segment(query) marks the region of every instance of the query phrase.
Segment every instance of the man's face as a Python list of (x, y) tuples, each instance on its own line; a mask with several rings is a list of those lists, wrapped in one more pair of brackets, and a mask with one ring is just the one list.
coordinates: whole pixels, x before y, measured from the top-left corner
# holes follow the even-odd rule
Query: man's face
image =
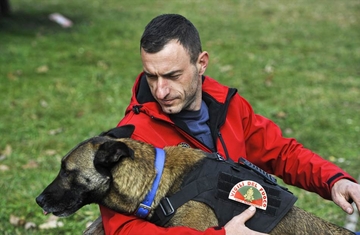
[[(207, 65), (207, 61), (208, 57), (206, 52), (200, 53), (197, 64), (192, 64), (190, 61), (190, 56), (183, 46), (174, 40), (167, 43), (162, 50), (156, 53), (148, 53), (141, 49), (141, 56), (143, 65), (143, 69), (147, 79), (152, 95), (160, 105), (165, 113), (170, 114), (178, 113), (182, 110), (199, 110), (201, 105), (201, 87), (202, 81), (201, 77), (204, 72)], [(206, 63), (204, 64), (203, 54), (205, 54)]]

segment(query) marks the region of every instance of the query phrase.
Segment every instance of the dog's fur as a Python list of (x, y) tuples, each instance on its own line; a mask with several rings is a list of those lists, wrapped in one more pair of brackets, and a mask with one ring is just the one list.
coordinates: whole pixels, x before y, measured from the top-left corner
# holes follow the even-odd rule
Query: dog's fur
[[(58, 216), (69, 216), (86, 204), (97, 203), (124, 214), (132, 214), (149, 191), (156, 174), (154, 167), (154, 157), (155, 151), (153, 146), (127, 138), (116, 139), (102, 136), (97, 136), (81, 143), (71, 151), (62, 159), (60, 172), (54, 181), (37, 197), (36, 201), (43, 209), (45, 214), (51, 213)], [(178, 191), (184, 177), (196, 164), (200, 164), (205, 155), (202, 151), (189, 148), (177, 147), (165, 147), (166, 159), (162, 177), (152, 208), (157, 207), (161, 198)], [(345, 235), (354, 233), (325, 221), (294, 206), (271, 232), (273, 234), (337, 234)], [(173, 217), (166, 226), (173, 226), (184, 225), (200, 230), (213, 226), (217, 226), (217, 219), (213, 211), (205, 204), (193, 201), (189, 201), (178, 209)]]

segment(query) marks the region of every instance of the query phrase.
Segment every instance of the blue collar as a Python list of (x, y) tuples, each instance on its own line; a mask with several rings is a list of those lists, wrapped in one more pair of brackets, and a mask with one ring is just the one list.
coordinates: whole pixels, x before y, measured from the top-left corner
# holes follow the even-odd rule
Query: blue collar
[(163, 170), (165, 162), (165, 152), (164, 150), (159, 148), (155, 148), (155, 165), (156, 175), (151, 189), (144, 199), (140, 204), (134, 214), (138, 217), (142, 218), (146, 218), (150, 212), (151, 210), (151, 206), (153, 202), (159, 185)]

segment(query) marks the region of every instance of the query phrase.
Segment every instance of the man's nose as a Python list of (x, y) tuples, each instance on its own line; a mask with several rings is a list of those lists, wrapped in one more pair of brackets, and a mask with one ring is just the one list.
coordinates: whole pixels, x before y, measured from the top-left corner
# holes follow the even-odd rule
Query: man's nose
[(166, 79), (159, 77), (157, 81), (156, 90), (156, 95), (158, 99), (163, 99), (168, 95), (169, 91), (169, 85), (167, 79)]

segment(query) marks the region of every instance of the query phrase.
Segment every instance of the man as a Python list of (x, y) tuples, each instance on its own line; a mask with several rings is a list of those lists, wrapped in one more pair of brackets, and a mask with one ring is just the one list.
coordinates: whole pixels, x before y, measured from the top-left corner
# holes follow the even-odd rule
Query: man
[[(338, 167), (305, 148), (295, 140), (282, 137), (280, 129), (271, 121), (254, 113), (250, 105), (233, 89), (220, 84), (208, 76), (204, 76), (209, 60), (208, 52), (202, 50), (199, 35), (195, 27), (185, 18), (179, 15), (169, 14), (156, 17), (147, 25), (141, 39), (141, 57), (144, 71), (137, 77), (133, 90), (133, 95), (124, 117), (118, 125), (132, 124), (136, 127), (132, 138), (152, 144), (157, 147), (183, 144), (210, 152), (217, 152), (226, 158), (230, 158), (237, 161), (240, 157), (244, 157), (267, 172), (278, 176), (288, 183), (319, 194), (326, 199), (331, 199), (348, 213), (352, 213), (353, 209), (349, 201), (354, 201), (359, 209), (360, 203), (360, 187), (351, 176)], [(127, 216), (116, 213), (107, 208), (101, 207), (103, 223), (106, 234), (260, 234), (245, 227), (244, 223), (256, 212), (252, 207), (235, 217), (222, 228), (210, 228), (202, 232), (183, 227), (162, 228), (134, 216)]]

